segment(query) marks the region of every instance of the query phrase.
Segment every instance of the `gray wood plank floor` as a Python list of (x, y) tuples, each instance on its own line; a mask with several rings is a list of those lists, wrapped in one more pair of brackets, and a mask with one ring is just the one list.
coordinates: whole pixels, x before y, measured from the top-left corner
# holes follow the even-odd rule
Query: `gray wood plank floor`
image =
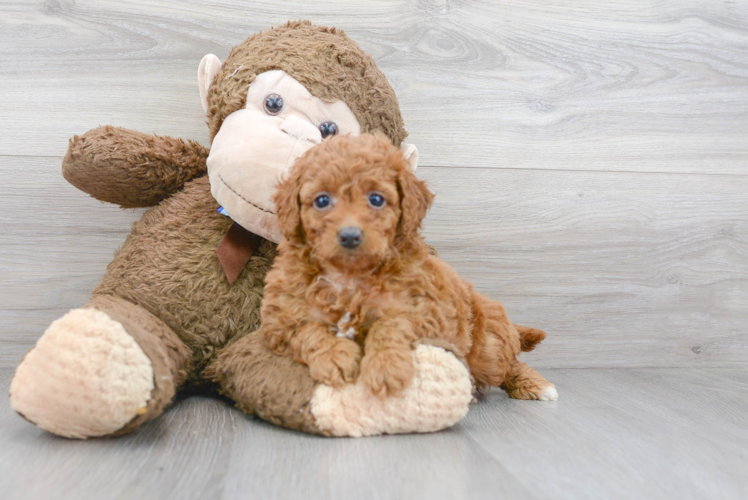
[[(182, 400), (164, 415), (130, 435), (110, 440), (79, 441), (67, 440), (42, 432), (11, 412), (6, 399), (0, 399), (0, 488), (3, 500), (62, 499), (237, 499), (241, 498), (374, 499), (628, 499), (742, 499), (748, 497), (748, 371), (674, 368), (666, 369), (552, 369), (544, 374), (560, 388), (559, 402), (545, 403), (510, 400), (499, 390), (487, 392), (456, 427), (436, 434), (351, 439), (319, 438), (282, 430), (240, 413), (223, 401), (199, 396)], [(11, 370), (1, 369), (0, 391), (6, 391)]]

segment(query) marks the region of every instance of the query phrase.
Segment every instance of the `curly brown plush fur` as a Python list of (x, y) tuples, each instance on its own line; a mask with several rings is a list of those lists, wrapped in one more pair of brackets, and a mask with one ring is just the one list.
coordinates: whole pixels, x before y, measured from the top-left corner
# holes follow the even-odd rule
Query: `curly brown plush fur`
[(62, 172), (66, 180), (99, 200), (120, 205), (124, 208), (147, 207), (154, 206), (182, 188), (188, 181), (207, 174), (206, 161), (209, 150), (198, 143), (175, 138), (139, 133), (118, 127), (104, 126), (89, 131), (81, 136), (76, 135), (69, 142), (69, 149), (63, 161)]
[(366, 53), (340, 29), (316, 26), (307, 21), (294, 21), (282, 26), (256, 34), (233, 48), (226, 62), (214, 79), (208, 95), (209, 124), (211, 139), (217, 134), (224, 119), (233, 112), (245, 106), (247, 88), (258, 74), (272, 70), (282, 70), (293, 76), (315, 96), (325, 101), (341, 100), (349, 105), (364, 132), (380, 131), (385, 133), (393, 143), (399, 145), (407, 136), (395, 94), (382, 72), (377, 68), (371, 56)]
[[(307, 408), (315, 384), (305, 368), (270, 352), (262, 336), (250, 335), (259, 328), (263, 280), (276, 253), (276, 244), (262, 239), (234, 284), (229, 284), (215, 252), (233, 221), (218, 213), (206, 172), (207, 149), (193, 141), (150, 135), (107, 125), (73, 138), (63, 162), (63, 174), (69, 182), (95, 198), (127, 207), (153, 207), (136, 223), (82, 312), (71, 314), (55, 323), (56, 346), (48, 350), (38, 348), (19, 365), (10, 389), (12, 406), (32, 420), (31, 410), (41, 418), (35, 423), (53, 432), (72, 437), (88, 437), (127, 432), (161, 413), (177, 391), (186, 385), (220, 391), (235, 399), (239, 406), (273, 422), (311, 432), (319, 432)], [(395, 93), (367, 54), (340, 30), (314, 26), (308, 22), (293, 22), (255, 35), (233, 49), (209, 89), (207, 117), (213, 139), (227, 115), (244, 107), (248, 86), (260, 72), (283, 69), (316, 96), (326, 100), (343, 100), (354, 113), (363, 132), (381, 131), (398, 143), (406, 136)], [(106, 390), (100, 402), (83, 389), (97, 373), (86, 375), (91, 348), (81, 343), (77, 332), (94, 331), (95, 327), (80, 323), (92, 317), (112, 319), (123, 328), (111, 331), (124, 345), (91, 344), (123, 353), (126, 346), (142, 351), (139, 365), (153, 371), (153, 385), (145, 406), (126, 410), (136, 416), (105, 432), (84, 404), (106, 411)], [(59, 372), (67, 377), (58, 391)], [(91, 308), (106, 314), (90, 316)], [(131, 382), (113, 377), (115, 384)]]
[[(263, 280), (276, 252), (274, 243), (264, 240), (233, 286), (227, 282), (214, 252), (231, 224), (231, 220), (217, 213), (218, 205), (211, 194), (206, 172), (207, 149), (192, 141), (150, 135), (106, 125), (72, 138), (63, 166), (63, 174), (72, 184), (98, 199), (128, 207), (154, 206), (133, 229), (107, 270), (107, 274), (92, 294), (122, 297), (144, 308), (165, 322), (192, 351), (195, 357), (190, 381), (204, 378), (200, 370), (214, 359), (218, 350), (260, 327), (259, 306), (263, 291)], [(311, 25), (309, 21), (297, 21), (255, 34), (234, 48), (210, 88), (208, 118), (212, 137), (228, 114), (244, 106), (248, 86), (259, 72), (282, 68), (302, 83), (316, 96), (327, 99), (342, 99), (354, 111), (364, 132), (383, 131), (395, 140), (401, 140), (406, 136), (395, 93), (369, 55), (339, 29)]]
[[(18, 366), (9, 387), (10, 407), (39, 427), (62, 436), (80, 438), (101, 437), (128, 432), (159, 415), (185, 386), (221, 393), (233, 399), (239, 407), (273, 423), (313, 433), (329, 435), (369, 435), (381, 433), (434, 431), (451, 425), (464, 416), (471, 396), (468, 371), (446, 342), (422, 343), (412, 352), (424, 382), (408, 396), (371, 405), (371, 396), (363, 390), (339, 394), (311, 379), (308, 368), (270, 350), (259, 329), (263, 280), (276, 254), (276, 245), (259, 237), (253, 253), (232, 284), (219, 263), (217, 251), (234, 221), (218, 213), (205, 165), (211, 163), (207, 149), (194, 142), (144, 134), (107, 125), (71, 139), (62, 174), (76, 187), (100, 200), (128, 207), (152, 207), (133, 228), (88, 303), (53, 322)], [(304, 140), (283, 127), (285, 120), (241, 121), (249, 85), (261, 71), (280, 69), (319, 99), (340, 99), (354, 113), (362, 132), (382, 132), (398, 145), (405, 135), (395, 93), (367, 55), (340, 30), (296, 22), (260, 33), (234, 49), (222, 67), (216, 56), (206, 55), (197, 75), (213, 139), (227, 116), (235, 111), (248, 134), (271, 126), (300, 141)], [(252, 175), (271, 175), (274, 166), (262, 153), (279, 151), (280, 140), (275, 140), (250, 147), (260, 160), (252, 165)], [(219, 148), (215, 141), (211, 154), (237, 152)]]
[(546, 336), (542, 330), (517, 329), (509, 320), (502, 305), (476, 292), (443, 261), (430, 255), (418, 231), (434, 196), (411, 172), (402, 154), (383, 134), (357, 137), (334, 137), (311, 150), (295, 164), (288, 178), (280, 186), (275, 199), (284, 240), (267, 279), (261, 329), (273, 350), (309, 366), (312, 378), (334, 387), (343, 387), (360, 376), (371, 392), (383, 398), (401, 392), (415, 375), (411, 353), (413, 343), (421, 339), (438, 339), (448, 342), (464, 355), (478, 387), (503, 386), (513, 398), (541, 399), (552, 386), (543, 377), (516, 359), (522, 348), (529, 351)]

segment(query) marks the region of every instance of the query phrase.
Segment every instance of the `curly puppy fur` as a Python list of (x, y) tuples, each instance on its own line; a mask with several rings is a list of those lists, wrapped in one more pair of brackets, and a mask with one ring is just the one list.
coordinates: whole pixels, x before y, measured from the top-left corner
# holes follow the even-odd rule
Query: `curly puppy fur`
[[(509, 321), (502, 305), (474, 291), (454, 270), (437, 257), (430, 255), (418, 231), (434, 196), (415, 176), (398, 149), (382, 134), (357, 137), (335, 137), (314, 148), (298, 161), (287, 179), (282, 182), (275, 197), (280, 225), (285, 237), (279, 247), (279, 253), (267, 278), (262, 310), (262, 330), (273, 350), (309, 366), (311, 377), (330, 386), (341, 387), (360, 376), (365, 385), (379, 398), (397, 394), (409, 384), (414, 374), (411, 352), (412, 344), (420, 339), (437, 339), (449, 342), (466, 358), (477, 387), (501, 386), (513, 397), (523, 399), (546, 399), (553, 386), (536, 372), (516, 359), (521, 350), (530, 350), (546, 336), (541, 330), (515, 326)], [(345, 233), (353, 228), (361, 231), (357, 246), (343, 245)], [(327, 196), (330, 204), (321, 208), (314, 203), (321, 196)]]

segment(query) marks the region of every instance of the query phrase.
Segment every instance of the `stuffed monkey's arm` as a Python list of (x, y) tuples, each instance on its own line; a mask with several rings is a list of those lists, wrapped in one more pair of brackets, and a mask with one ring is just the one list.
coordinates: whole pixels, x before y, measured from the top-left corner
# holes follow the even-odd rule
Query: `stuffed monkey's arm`
[(141, 133), (117, 127), (103, 126), (89, 131), (70, 140), (69, 148), (62, 165), (63, 175), (68, 182), (99, 200), (117, 204), (125, 208), (153, 206), (182, 188), (185, 183), (207, 173), (206, 162), (209, 150), (193, 141)]

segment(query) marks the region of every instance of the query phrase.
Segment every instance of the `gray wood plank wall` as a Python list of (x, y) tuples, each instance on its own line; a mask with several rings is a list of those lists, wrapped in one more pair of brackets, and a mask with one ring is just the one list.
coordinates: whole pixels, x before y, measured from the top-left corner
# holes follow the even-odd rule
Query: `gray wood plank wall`
[(230, 47), (256, 31), (285, 22), (289, 15), (343, 28), (374, 56), (399, 96), (411, 142), (418, 146), (421, 158), (420, 174), (438, 195), (425, 232), (444, 257), (481, 291), (504, 302), (512, 319), (548, 330), (550, 339), (526, 358), (539, 367), (745, 367), (748, 353), (748, 3), (709, 0), (576, 2), (515, 1), (243, 2), (128, 2), (50, 0), (0, 3), (0, 307), (0, 366), (13, 366), (53, 319), (84, 302), (141, 211), (124, 211), (94, 201), (65, 183), (58, 169), (70, 136), (105, 123), (208, 142), (195, 76), (199, 59), (210, 51), (225, 59)]

